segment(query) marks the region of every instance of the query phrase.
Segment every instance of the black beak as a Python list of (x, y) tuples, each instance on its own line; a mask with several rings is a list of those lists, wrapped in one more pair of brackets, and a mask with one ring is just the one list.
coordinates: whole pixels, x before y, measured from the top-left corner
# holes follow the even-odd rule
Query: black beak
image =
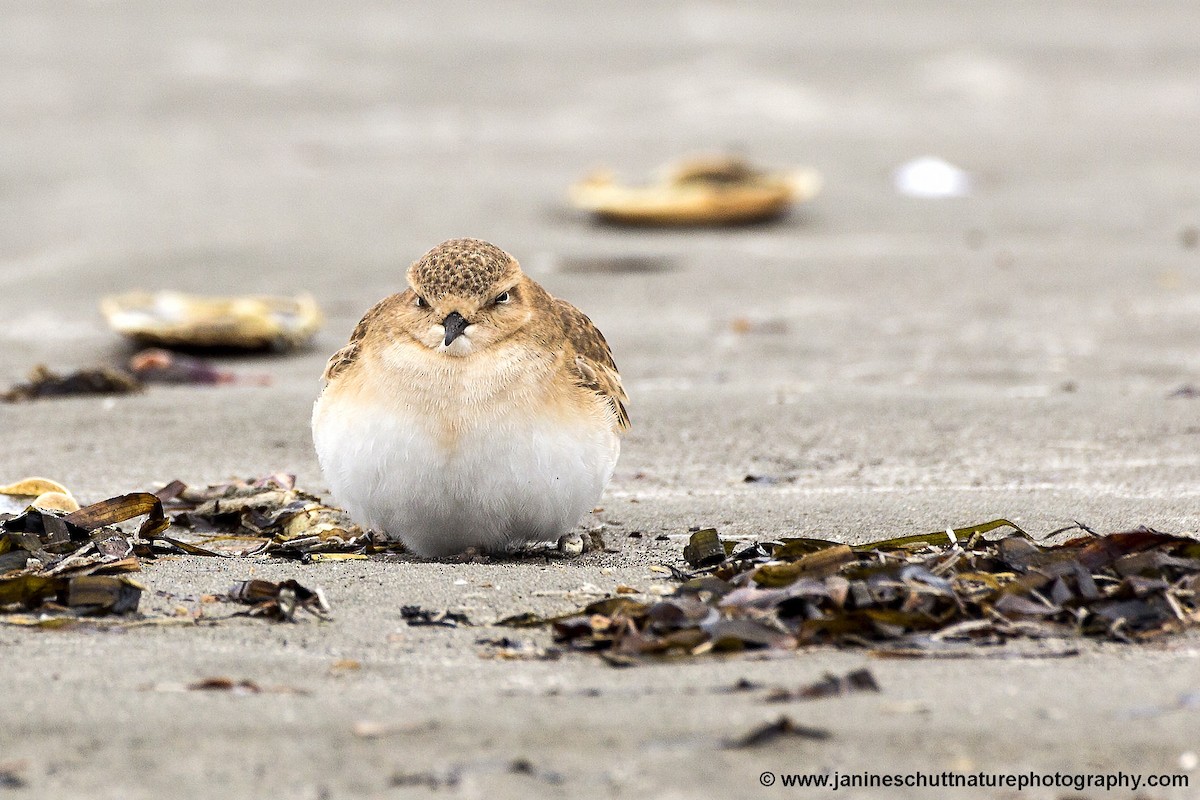
[(470, 324), (462, 315), (457, 312), (452, 312), (444, 319), (443, 324), (445, 332), (445, 338), (444, 343), (447, 347), (457, 338), (462, 334), (466, 327)]

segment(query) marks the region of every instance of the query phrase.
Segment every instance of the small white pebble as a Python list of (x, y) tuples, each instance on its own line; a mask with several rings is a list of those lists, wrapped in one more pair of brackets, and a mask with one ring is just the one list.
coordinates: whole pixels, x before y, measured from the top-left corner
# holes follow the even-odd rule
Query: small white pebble
[(460, 586), (467, 585), (469, 581), (459, 578), (461, 579), (456, 579), (453, 583), (453, 585)]
[(941, 159), (933, 157), (923, 157), (907, 162), (896, 169), (893, 177), (896, 192), (907, 196), (931, 199), (967, 196), (970, 192), (970, 177), (965, 171)]

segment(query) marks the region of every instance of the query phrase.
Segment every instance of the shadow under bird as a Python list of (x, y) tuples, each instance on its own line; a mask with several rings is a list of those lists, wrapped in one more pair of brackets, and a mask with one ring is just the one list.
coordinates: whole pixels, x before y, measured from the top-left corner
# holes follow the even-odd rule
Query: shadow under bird
[(362, 525), (401, 541), (419, 556), (449, 556), (470, 549), (498, 553), (530, 543), (554, 541), (568, 534), (597, 503), (613, 473), (619, 455), (621, 434), (629, 427), (625, 392), (605, 337), (579, 309), (552, 295), (523, 273), (517, 260), (496, 246), (478, 239), (454, 239), (435, 246), (407, 269), (408, 289), (382, 300), (363, 316), (347, 345), (332, 356), (325, 370), (325, 386), (313, 409), (312, 429), (316, 453), (335, 500)]

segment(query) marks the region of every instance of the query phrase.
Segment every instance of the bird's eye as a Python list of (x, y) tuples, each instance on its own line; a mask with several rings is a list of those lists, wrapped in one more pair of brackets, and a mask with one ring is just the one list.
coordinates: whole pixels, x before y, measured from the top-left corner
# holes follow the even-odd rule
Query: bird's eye
[(419, 308), (427, 308), (428, 304), (426, 300), (422, 297), (418, 295), (416, 298), (416, 306)]
[(511, 299), (509, 291), (505, 291), (500, 294), (495, 298), (494, 303), (497, 304), (502, 304), (510, 302)]

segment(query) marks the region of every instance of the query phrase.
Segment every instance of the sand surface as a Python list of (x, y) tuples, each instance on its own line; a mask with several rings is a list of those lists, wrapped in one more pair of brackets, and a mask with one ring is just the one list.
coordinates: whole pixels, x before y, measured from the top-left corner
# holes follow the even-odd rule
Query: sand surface
[[(445, 237), (486, 237), (515, 254), (537, 280), (587, 311), (609, 338), (629, 391), (634, 426), (598, 519), (616, 553), (488, 565), (378, 561), (324, 565), (175, 557), (147, 568), (144, 611), (166, 612), (254, 575), (324, 586), (336, 620), (282, 626), (260, 621), (108, 632), (33, 632), (0, 626), (0, 761), (22, 798), (393, 797), (1125, 797), (1095, 789), (807, 790), (760, 786), (760, 772), (939, 772), (1188, 774), (1192, 789), (1142, 789), (1143, 798), (1199, 797), (1197, 712), (1180, 697), (1200, 689), (1197, 637), (1144, 647), (1088, 644), (1077, 657), (902, 662), (831, 649), (616, 669), (583, 654), (546, 662), (492, 660), (477, 639), (514, 634), (487, 624), (511, 612), (563, 612), (623, 583), (644, 590), (667, 582), (651, 565), (677, 562), (689, 527), (706, 524), (743, 540), (801, 534), (859, 541), (1007, 517), (1040, 534), (1078, 520), (1105, 532), (1146, 524), (1171, 532), (1200, 530), (1200, 400), (1171, 394), (1200, 380), (1200, 172), (1199, 14), (1194, 3), (943, 4), (637, 3), (586, 10), (569, 3), (473, 4), (156, 2), (46, 4), (20, 1), (0, 8), (0, 379), (7, 386), (36, 364), (86, 366), (127, 352), (103, 326), (96, 299), (109, 290), (174, 288), (212, 293), (312, 291), (329, 317), (312, 350), (281, 358), (227, 359), (229, 368), (272, 376), (270, 387), (156, 388), (142, 396), (0, 406), (0, 481), (37, 473), (64, 481), (85, 501), (181, 479), (195, 484), (286, 470), (321, 491), (307, 423), (323, 364), (374, 300), (401, 288), (406, 263)], [(776, 224), (729, 230), (667, 232), (599, 227), (565, 209), (565, 187), (596, 166), (635, 178), (678, 155), (732, 146), (767, 164), (817, 167), (828, 185), (817, 201)], [(727, 689), (741, 679), (789, 687), (867, 665), (883, 692), (781, 706)], [(971, 173), (971, 196), (934, 202), (896, 195), (891, 170), (920, 155), (939, 156)], [(783, 712), (833, 735), (739, 751), (722, 744)], [(398, 610), (407, 604), (464, 611), (482, 628), (408, 628)], [(176, 691), (211, 675), (280, 690), (253, 694)], [(616, 255), (658, 258), (661, 271), (612, 273), (586, 267)], [(384, 727), (376, 739), (355, 735), (356, 722)], [(773, 485), (744, 484), (747, 473), (781, 478)], [(515, 635), (548, 646), (543, 631)]]

